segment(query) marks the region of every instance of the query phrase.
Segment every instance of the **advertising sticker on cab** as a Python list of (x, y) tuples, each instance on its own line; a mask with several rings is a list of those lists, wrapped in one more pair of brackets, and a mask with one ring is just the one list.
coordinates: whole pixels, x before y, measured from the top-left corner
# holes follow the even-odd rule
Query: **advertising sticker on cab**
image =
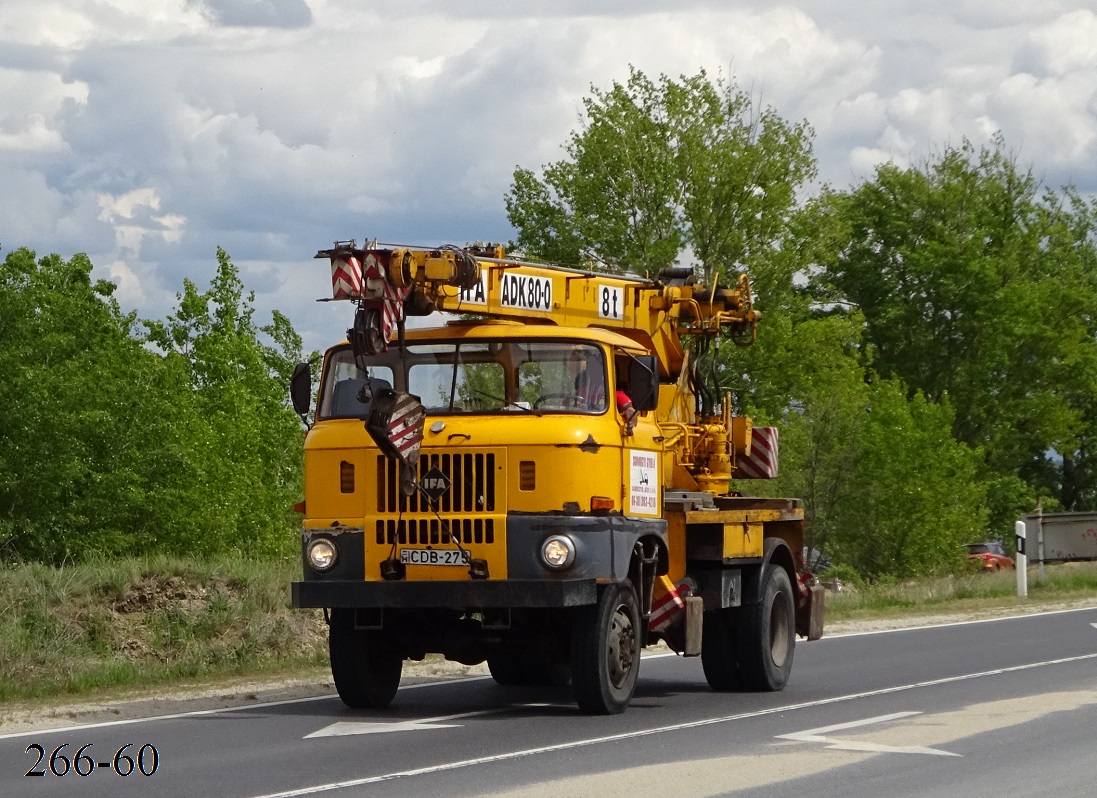
[(658, 482), (657, 475), (658, 463), (656, 453), (648, 451), (640, 451), (630, 450), (629, 455), (630, 464), (629, 509), (630, 514), (653, 515), (658, 514)]

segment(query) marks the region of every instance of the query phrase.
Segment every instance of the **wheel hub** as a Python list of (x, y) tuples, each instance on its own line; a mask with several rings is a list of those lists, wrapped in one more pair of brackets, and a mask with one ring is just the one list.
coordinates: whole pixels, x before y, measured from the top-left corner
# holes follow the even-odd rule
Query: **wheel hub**
[(611, 682), (617, 689), (624, 685), (633, 666), (636, 655), (635, 633), (631, 618), (626, 607), (622, 605), (617, 607), (612, 618), (608, 643), (607, 661), (608, 673)]

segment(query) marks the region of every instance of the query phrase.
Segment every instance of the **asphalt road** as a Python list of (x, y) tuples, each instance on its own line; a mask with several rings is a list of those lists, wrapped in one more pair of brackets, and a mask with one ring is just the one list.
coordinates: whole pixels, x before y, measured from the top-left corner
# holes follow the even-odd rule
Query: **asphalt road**
[(312, 795), (349, 797), (513, 795), (517, 796), (714, 795), (859, 797), (1049, 795), (1058, 797), (1096, 795), (1092, 738), (1097, 724), (1097, 608), (999, 620), (837, 637), (797, 645), (793, 678), (784, 692), (771, 694), (715, 694), (707, 688), (698, 659), (645, 658), (634, 704), (621, 716), (589, 717), (577, 712), (568, 689), (501, 688), (485, 677), (403, 687), (387, 711), (351, 711), (331, 697), (0, 736), (0, 796), (219, 796), (235, 798)]

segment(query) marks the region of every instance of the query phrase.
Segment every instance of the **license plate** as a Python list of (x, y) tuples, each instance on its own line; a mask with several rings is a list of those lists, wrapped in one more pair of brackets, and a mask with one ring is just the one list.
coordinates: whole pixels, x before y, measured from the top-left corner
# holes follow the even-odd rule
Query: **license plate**
[(467, 551), (460, 551), (453, 549), (427, 549), (405, 548), (400, 550), (401, 562), (405, 564), (418, 565), (470, 566), (470, 557)]

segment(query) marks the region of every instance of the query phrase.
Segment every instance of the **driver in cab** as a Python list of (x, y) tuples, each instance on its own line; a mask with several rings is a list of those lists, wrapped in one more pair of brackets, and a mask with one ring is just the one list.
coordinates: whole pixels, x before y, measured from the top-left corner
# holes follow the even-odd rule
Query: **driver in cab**
[(576, 347), (569, 353), (566, 363), (566, 370), (574, 385), (574, 394), (570, 401), (570, 406), (579, 409), (599, 411), (604, 410), (606, 399), (605, 382), (601, 359), (596, 351), (586, 347)]

